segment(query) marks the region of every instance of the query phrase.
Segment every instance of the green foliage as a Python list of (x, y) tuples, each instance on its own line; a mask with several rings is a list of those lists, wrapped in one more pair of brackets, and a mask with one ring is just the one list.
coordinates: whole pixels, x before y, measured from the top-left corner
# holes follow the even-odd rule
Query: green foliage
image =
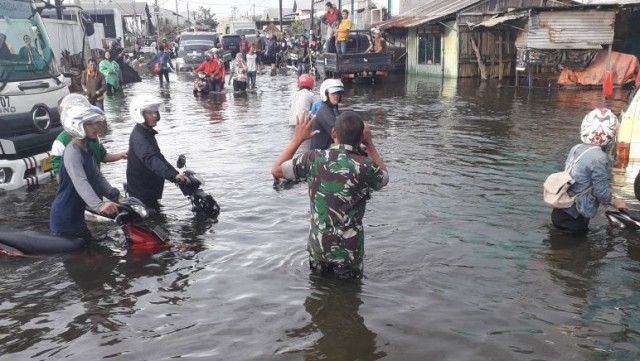
[(210, 27), (211, 31), (215, 31), (218, 24), (218, 22), (215, 18), (216, 14), (211, 12), (213, 11), (209, 8), (205, 8), (202, 6), (200, 6), (197, 11), (192, 11), (192, 17), (195, 23), (205, 25)]
[(304, 31), (304, 26), (302, 22), (298, 20), (295, 20), (285, 31), (286, 33), (291, 36), (291, 35), (302, 34)]

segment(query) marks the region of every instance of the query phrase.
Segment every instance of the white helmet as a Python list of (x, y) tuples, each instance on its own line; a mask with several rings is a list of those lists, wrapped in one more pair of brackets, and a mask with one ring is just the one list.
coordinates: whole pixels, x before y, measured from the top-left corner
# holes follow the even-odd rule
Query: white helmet
[(604, 108), (599, 108), (593, 110), (584, 117), (581, 127), (581, 140), (584, 143), (602, 146), (607, 145), (615, 139), (618, 126), (618, 118), (611, 110)]
[(321, 85), (319, 90), (321, 99), (325, 103), (328, 99), (328, 94), (339, 92), (344, 92), (344, 86), (341, 80), (335, 79), (326, 79)]
[(159, 112), (163, 107), (163, 103), (161, 99), (155, 96), (148, 94), (142, 94), (133, 98), (129, 106), (129, 110), (130, 114), (132, 120), (139, 124), (145, 123), (145, 119), (143, 115), (143, 111), (150, 111)]
[(91, 106), (91, 105), (85, 96), (77, 93), (71, 93), (62, 98), (58, 106), (60, 113), (67, 107), (74, 105), (86, 106), (87, 107)]
[(62, 124), (65, 131), (71, 136), (75, 138), (84, 139), (86, 135), (83, 124), (86, 122), (94, 122), (105, 121), (106, 117), (103, 111), (99, 108), (94, 106), (72, 105), (63, 110), (61, 117)]

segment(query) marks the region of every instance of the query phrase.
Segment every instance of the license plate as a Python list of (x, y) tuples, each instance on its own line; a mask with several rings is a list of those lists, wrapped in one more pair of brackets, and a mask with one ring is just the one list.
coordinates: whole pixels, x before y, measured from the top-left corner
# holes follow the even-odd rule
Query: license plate
[(0, 96), (0, 108), (9, 108), (11, 107), (10, 102), (10, 97), (8, 96)]
[(41, 161), (41, 165), (40, 165), (42, 172), (47, 172), (51, 170), (52, 168), (52, 162), (51, 157), (47, 157), (49, 158), (45, 158)]

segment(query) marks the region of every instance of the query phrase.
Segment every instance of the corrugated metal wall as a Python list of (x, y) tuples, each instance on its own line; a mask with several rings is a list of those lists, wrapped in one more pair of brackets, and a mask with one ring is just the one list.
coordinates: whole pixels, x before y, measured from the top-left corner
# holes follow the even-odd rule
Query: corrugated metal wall
[(614, 35), (615, 15), (615, 10), (587, 10), (577, 11), (563, 11), (543, 12), (531, 15), (527, 31), (521, 32), (516, 41), (516, 47), (538, 49), (601, 49), (602, 44), (612, 44)]

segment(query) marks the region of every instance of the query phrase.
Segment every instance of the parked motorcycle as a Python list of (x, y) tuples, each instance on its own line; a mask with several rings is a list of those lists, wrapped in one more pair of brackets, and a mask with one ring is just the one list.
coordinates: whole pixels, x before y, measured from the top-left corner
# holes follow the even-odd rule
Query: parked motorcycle
[[(141, 201), (136, 198), (130, 197), (121, 200), (118, 206), (118, 213), (114, 220), (121, 228), (125, 236), (128, 248), (134, 250), (147, 250), (168, 247), (168, 234), (159, 227), (152, 229), (143, 221), (148, 215), (148, 210)], [(34, 231), (2, 231), (0, 235), (0, 253), (12, 256), (20, 256), (42, 254), (49, 254), (73, 252), (82, 249), (86, 244), (85, 239), (42, 234)]]
[(189, 178), (190, 182), (178, 185), (183, 194), (188, 198), (192, 205), (192, 212), (197, 215), (202, 215), (216, 220), (220, 212), (220, 208), (218, 204), (212, 196), (199, 187), (206, 185), (202, 176), (186, 168), (186, 157), (185, 155), (179, 155), (177, 162), (177, 168), (181, 169), (185, 168), (181, 173)]

